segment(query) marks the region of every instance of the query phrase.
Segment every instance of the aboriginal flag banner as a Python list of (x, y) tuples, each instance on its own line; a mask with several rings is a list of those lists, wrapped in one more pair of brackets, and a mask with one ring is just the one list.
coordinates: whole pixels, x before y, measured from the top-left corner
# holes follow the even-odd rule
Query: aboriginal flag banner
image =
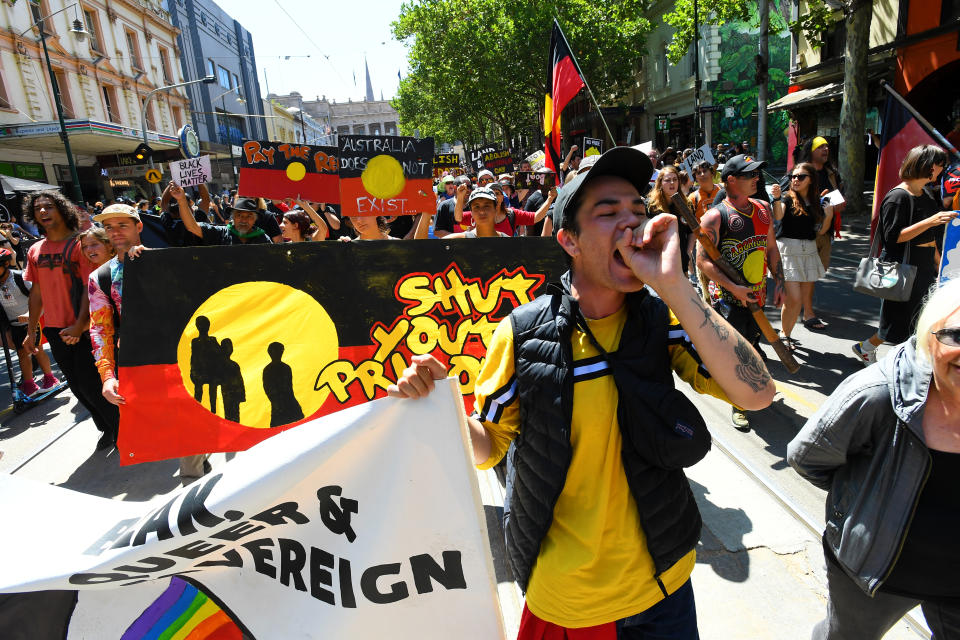
[(339, 186), (337, 148), (328, 146), (305, 145), (265, 141), (248, 140), (243, 142), (239, 176), (238, 195), (274, 199), (292, 198), (332, 204), (339, 204)]
[(584, 79), (558, 22), (554, 19), (548, 62), (546, 92), (544, 115), (544, 127), (546, 154), (546, 166), (557, 172), (562, 161), (561, 142), (561, 113), (567, 105), (585, 85)]
[(457, 378), (469, 412), (476, 376), (497, 323), (515, 307), (543, 293), (548, 282), (556, 282), (566, 269), (559, 245), (549, 238), (503, 238), (445, 242), (441, 240), (183, 248), (149, 251), (126, 267), (118, 378), (127, 404), (121, 405), (119, 447), (124, 465), (203, 453), (244, 450), (282, 430), (382, 396), (415, 355), (431, 353), (449, 367), (450, 375)]

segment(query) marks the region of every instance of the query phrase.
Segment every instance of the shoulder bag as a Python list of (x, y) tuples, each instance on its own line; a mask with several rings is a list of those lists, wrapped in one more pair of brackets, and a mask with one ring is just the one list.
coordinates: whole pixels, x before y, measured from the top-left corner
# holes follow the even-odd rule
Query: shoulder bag
[[(868, 256), (861, 260), (856, 274), (853, 289), (858, 292), (886, 300), (902, 302), (910, 299), (917, 270), (916, 266), (909, 264), (910, 248), (910, 241), (906, 242), (906, 246), (902, 263), (881, 260), (878, 249), (880, 237), (882, 233), (878, 223)], [(910, 219), (912, 220), (913, 199), (911, 195), (911, 214)]]

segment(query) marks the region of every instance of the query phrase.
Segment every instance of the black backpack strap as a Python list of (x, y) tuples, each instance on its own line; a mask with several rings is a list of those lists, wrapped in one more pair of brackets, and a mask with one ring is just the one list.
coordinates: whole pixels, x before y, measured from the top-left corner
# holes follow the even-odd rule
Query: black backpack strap
[(21, 271), (17, 270), (11, 270), (14, 280), (19, 289), (23, 295), (29, 297), (30, 293), (30, 289), (26, 285)]
[(516, 217), (514, 212), (512, 208), (506, 208), (506, 216), (510, 226), (511, 230), (511, 237), (516, 236), (517, 234), (516, 226), (515, 221)]
[(115, 330), (114, 336), (118, 336), (121, 319), (120, 313), (112, 296), (112, 282), (110, 266), (110, 260), (97, 269), (95, 273), (95, 277), (97, 284), (100, 289), (106, 296), (109, 302), (113, 312), (113, 322)]

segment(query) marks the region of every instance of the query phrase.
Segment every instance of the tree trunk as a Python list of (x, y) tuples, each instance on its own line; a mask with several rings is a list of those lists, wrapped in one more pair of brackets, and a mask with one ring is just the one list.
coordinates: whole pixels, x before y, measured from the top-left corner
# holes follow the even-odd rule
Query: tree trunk
[(845, 46), (843, 98), (840, 117), (839, 168), (841, 179), (845, 186), (844, 193), (848, 213), (859, 216), (864, 210), (863, 191), (865, 118), (868, 94), (867, 73), (867, 58), (869, 34), (873, 8), (871, 0), (853, 0), (846, 18), (846, 42)]
[(760, 0), (759, 5), (760, 19), (759, 52), (757, 58), (758, 110), (758, 122), (757, 139), (755, 151), (759, 160), (765, 160), (767, 148), (767, 128), (768, 116), (767, 111), (769, 83), (768, 79), (769, 57), (769, 0)]

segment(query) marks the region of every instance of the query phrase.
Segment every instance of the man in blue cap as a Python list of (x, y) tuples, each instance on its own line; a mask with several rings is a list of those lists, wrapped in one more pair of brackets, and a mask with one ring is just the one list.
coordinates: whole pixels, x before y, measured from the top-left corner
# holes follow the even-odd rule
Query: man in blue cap
[[(653, 169), (648, 156), (637, 150), (619, 146), (604, 153), (592, 168), (560, 189), (553, 215), (558, 240), (571, 267), (560, 283), (511, 313), (495, 330), (475, 386), (475, 414), (468, 418), (475, 462), (480, 469), (492, 468), (510, 449), (504, 523), (508, 563), (527, 598), (518, 638), (526, 640), (569, 636), (568, 629), (584, 630), (571, 637), (698, 637), (691, 574), (702, 521), (683, 469), (700, 460), (709, 448), (709, 435), (697, 409), (673, 386), (674, 371), (696, 390), (757, 410), (770, 404), (776, 389), (760, 358), (720, 315), (704, 303), (681, 271), (677, 218), (667, 213), (648, 220), (642, 197)], [(432, 356), (416, 356), (390, 392), (399, 397), (425, 396), (447, 369)]]

